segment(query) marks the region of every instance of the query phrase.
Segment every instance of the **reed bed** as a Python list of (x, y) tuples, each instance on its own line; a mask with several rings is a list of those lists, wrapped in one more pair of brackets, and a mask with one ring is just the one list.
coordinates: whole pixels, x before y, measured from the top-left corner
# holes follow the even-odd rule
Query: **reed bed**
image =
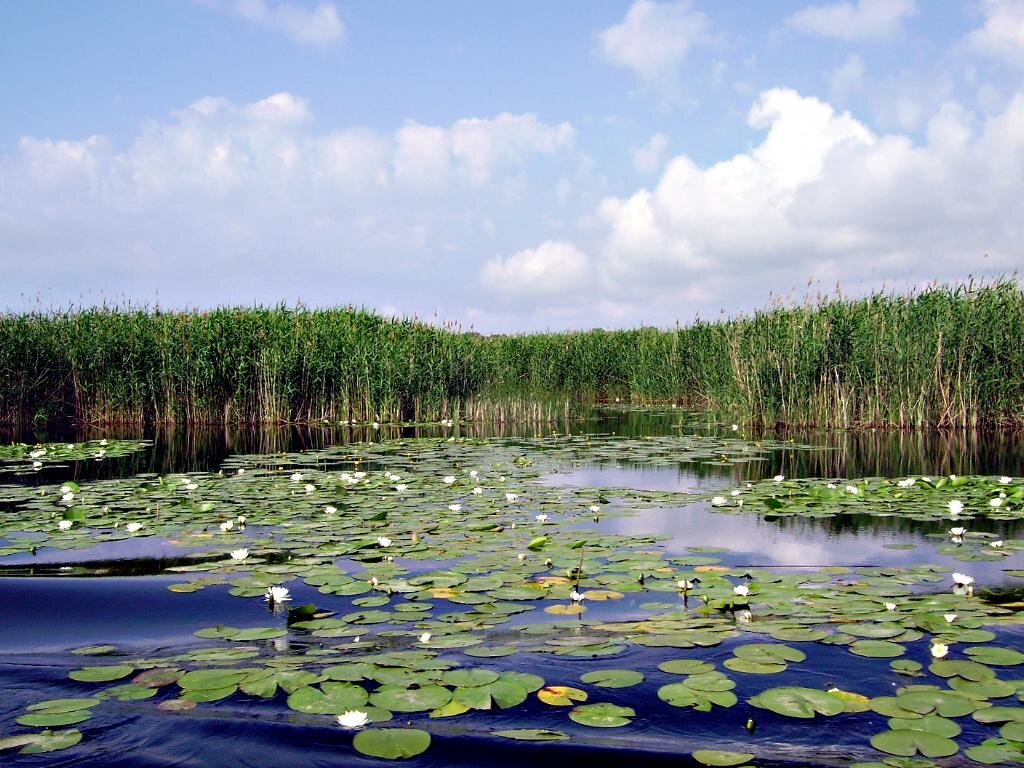
[(991, 283), (936, 287), (909, 296), (878, 294), (855, 300), (832, 297), (716, 322), (699, 322), (675, 328), (482, 336), (448, 325), (440, 327), (409, 319), (387, 319), (361, 309), (228, 308), (202, 312), (174, 312), (106, 308), (0, 315), (0, 421), (15, 424), (66, 421), (97, 424), (309, 422), (327, 420), (434, 421), (442, 418), (486, 420), (558, 419), (579, 406), (597, 402), (675, 403), (687, 408), (716, 411), (751, 424), (894, 427), (1024, 425), (1024, 293), (1015, 279)]

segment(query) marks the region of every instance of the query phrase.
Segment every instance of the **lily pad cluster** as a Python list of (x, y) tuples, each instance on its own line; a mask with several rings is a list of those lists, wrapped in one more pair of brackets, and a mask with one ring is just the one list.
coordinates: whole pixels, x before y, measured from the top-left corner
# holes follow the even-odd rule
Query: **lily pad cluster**
[[(605, 533), (600, 521), (666, 503), (664, 494), (556, 487), (539, 481), (542, 474), (573, 461), (755, 461), (763, 450), (742, 441), (714, 439), (597, 440), (582, 436), (523, 441), (406, 440), (287, 455), (234, 457), (218, 472), (0, 489), (0, 557), (45, 547), (84, 551), (98, 543), (153, 537), (184, 549), (181, 559), (165, 569), (178, 600), (197, 600), (204, 589), (222, 590), (252, 604), (252, 624), (198, 627), (194, 645), (154, 658), (112, 645), (79, 649), (68, 676), (78, 695), (32, 703), (11, 727), (44, 729), (0, 739), (0, 748), (42, 751), (78, 744), (94, 711), (114, 700), (177, 713), (242, 697), (324, 727), (353, 729), (353, 749), (384, 760), (414, 757), (429, 748), (442, 722), (463, 717), (506, 739), (550, 742), (572, 740), (581, 728), (626, 729), (656, 714), (719, 719), (735, 708), (739, 724), (756, 720), (761, 733), (786, 722), (849, 718), (888, 723), (862, 746), (895, 757), (940, 757), (963, 751), (971, 758), (1018, 759), (1023, 683), (1012, 671), (1024, 661), (1010, 631), (1021, 619), (1014, 610), (985, 602), (947, 565), (856, 566), (792, 569), (722, 565), (722, 551), (695, 544), (687, 554), (667, 554), (656, 537)], [(843, 514), (846, 498), (811, 504), (819, 481), (772, 481), (744, 489), (716, 507), (779, 514)], [(865, 479), (853, 505), (900, 492), (888, 513), (927, 516), (917, 494), (941, 507), (950, 488)], [(883, 697), (861, 689), (858, 680), (827, 686), (812, 665), (823, 656), (853, 661), (893, 681)], [(969, 477), (954, 488), (967, 504), (982, 498), (1010, 499), (988, 515), (1017, 514), (1016, 484)], [(759, 754), (753, 743), (748, 751), (700, 749), (692, 757), (703, 765), (741, 765)], [(508, 728), (493, 715), (511, 710), (538, 727)]]

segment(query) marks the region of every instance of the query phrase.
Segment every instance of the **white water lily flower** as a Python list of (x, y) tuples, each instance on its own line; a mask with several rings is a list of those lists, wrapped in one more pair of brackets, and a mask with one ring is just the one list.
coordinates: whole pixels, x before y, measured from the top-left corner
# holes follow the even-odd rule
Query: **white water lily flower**
[(30, 458), (37, 459), (45, 455), (47, 451), (44, 449), (36, 449), (29, 453)]
[(400, 484), (395, 485), (395, 490), (400, 493), (404, 493), (409, 489), (407, 484), (400, 483)]
[(470, 470), (468, 474), (474, 479), (478, 477), (479, 473), (477, 470)]
[(339, 725), (345, 728), (360, 728), (366, 725), (369, 721), (367, 713), (356, 710), (349, 710), (336, 717), (337, 721)]
[(241, 548), (229, 552), (231, 559), (238, 561), (242, 561), (248, 558), (249, 554), (249, 550), (245, 548)]
[(993, 548), (1000, 548), (1004, 546), (1004, 540), (996, 540), (989, 543), (989, 546)]
[(1005, 499), (1001, 498), (994, 498), (989, 501), (989, 505), (997, 508), (1003, 505)]
[(377, 542), (380, 547), (389, 547), (392, 543), (392, 539), (388, 537), (384, 536), (377, 537)]
[(950, 577), (954, 583), (959, 586), (968, 586), (974, 584), (974, 578), (966, 574), (957, 572), (953, 572)]
[(736, 613), (736, 620), (741, 623), (751, 623), (753, 620), (753, 613), (749, 610), (743, 610)]
[(731, 496), (739, 496), (742, 492), (738, 489), (733, 489), (730, 493)]
[(245, 468), (239, 468), (237, 471), (238, 476), (239, 475), (241, 475), (245, 474)]
[(1012, 482), (1012, 478), (1008, 476), (1001, 476), (999, 479), (999, 483), (1004, 485), (1009, 484)]
[(948, 502), (947, 506), (951, 515), (955, 516), (960, 514), (964, 508), (964, 504), (959, 500), (954, 499)]
[(776, 482), (780, 482), (784, 481), (785, 477), (784, 475), (780, 474), (775, 476), (774, 476), (773, 480)]
[(535, 516), (535, 520), (540, 523), (546, 522), (550, 517), (546, 514), (539, 514)]
[(458, 512), (462, 510), (462, 505), (458, 503), (454, 503), (449, 505), (448, 506), (449, 509), (454, 512)]
[(884, 605), (887, 611), (895, 611), (897, 607), (896, 603), (889, 602), (885, 602)]
[(304, 475), (299, 472), (294, 472), (290, 477), (291, 482), (300, 482), (304, 479)]
[(131, 522), (125, 526), (127, 533), (133, 534), (137, 532), (143, 528), (143, 524), (139, 522)]
[(506, 501), (510, 503), (514, 502), (518, 499), (518, 494), (509, 492), (505, 494)]
[(36, 470), (40, 469), (43, 465), (43, 463), (39, 461), (33, 461), (32, 465), (33, 469), (37, 469)]
[(749, 594), (749, 587), (746, 585), (737, 585), (733, 587), (733, 592), (736, 596), (743, 597), (747, 597)]
[(108, 440), (106, 439), (101, 439), (98, 443), (102, 446), (107, 446), (108, 444)]
[(267, 601), (271, 603), (281, 603), (291, 600), (290, 592), (288, 588), (279, 586), (271, 586), (268, 587), (264, 596)]
[(325, 514), (332, 515), (337, 512), (337, 508), (332, 505), (327, 505), (324, 510)]
[(829, 489), (836, 489), (837, 487), (838, 486), (834, 483), (827, 483), (826, 487)]
[(64, 531), (71, 529), (73, 525), (73, 521), (69, 520), (60, 520), (58, 523), (59, 530)]
[(395, 561), (395, 557), (392, 555), (386, 555), (385, 557), (385, 561), (389, 563), (393, 563)]
[(353, 471), (353, 477), (358, 480), (366, 478), (368, 472), (362, 471)]
[(909, 478), (902, 480), (898, 481), (897, 484), (900, 487), (910, 487), (916, 484), (916, 480), (913, 478)]
[(942, 643), (934, 643), (931, 647), (931, 655), (935, 658), (943, 658), (948, 654), (949, 646)]
[(452, 475), (447, 475), (442, 478), (442, 481), (446, 484), (450, 485), (454, 483), (456, 478)]
[(526, 554), (524, 553), (518, 553), (516, 558), (520, 561), (524, 561), (526, 558)]
[(734, 423), (731, 426), (731, 430), (735, 432), (739, 430), (739, 425)]
[(233, 521), (230, 520), (223, 522), (219, 525), (219, 529), (223, 532), (230, 531), (233, 527)]
[(950, 529), (949, 530), (949, 534), (954, 538), (958, 537), (962, 537), (966, 532), (966, 528), (962, 527), (955, 527)]
[(475, 495), (482, 495), (483, 491), (483, 490), (480, 486), (472, 488), (472, 493)]
[(694, 582), (686, 579), (682, 579), (677, 581), (677, 585), (681, 590), (686, 591), (695, 587)]
[(596, 514), (601, 512), (601, 507), (598, 505), (590, 505), (588, 508), (591, 512)]
[(62, 495), (61, 500), (62, 502), (69, 503), (74, 499), (74, 492), (68, 491)]
[(315, 491), (316, 490), (316, 486), (312, 484), (307, 484), (303, 487), (306, 493), (311, 493)]
[(957, 617), (957, 614), (953, 613), (945, 613), (944, 617), (947, 623), (953, 623)]
[(711, 503), (713, 506), (717, 506), (726, 505), (727, 501), (726, 497), (722, 496), (716, 496), (711, 499)]
[(379, 584), (380, 583), (377, 577), (374, 576), (370, 578), (369, 583), (370, 583), (372, 587), (376, 588)]
[(570, 593), (570, 599), (574, 602), (582, 602), (586, 598), (586, 594), (580, 593), (574, 589)]
[(846, 491), (851, 494), (856, 495), (859, 493), (859, 489), (855, 486), (851, 485), (847, 485), (846, 487)]
[(418, 641), (425, 644), (429, 642), (432, 636), (431, 632), (424, 632), (418, 636)]

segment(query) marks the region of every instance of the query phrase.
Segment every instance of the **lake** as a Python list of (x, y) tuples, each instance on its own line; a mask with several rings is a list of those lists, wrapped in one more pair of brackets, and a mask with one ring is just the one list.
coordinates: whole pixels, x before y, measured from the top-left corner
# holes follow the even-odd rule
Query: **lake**
[[(412, 764), (417, 766), (546, 765), (883, 765), (897, 766), (1007, 764), (1023, 760), (1024, 447), (1016, 433), (870, 432), (748, 433), (700, 414), (625, 407), (600, 410), (568, 423), (538, 425), (321, 425), (305, 428), (88, 433), (69, 429), (45, 435), (0, 434), (0, 445), (22, 439), (28, 447), (0, 453), (0, 749), (4, 766), (252, 766)], [(337, 715), (364, 713), (367, 724), (345, 728)]]

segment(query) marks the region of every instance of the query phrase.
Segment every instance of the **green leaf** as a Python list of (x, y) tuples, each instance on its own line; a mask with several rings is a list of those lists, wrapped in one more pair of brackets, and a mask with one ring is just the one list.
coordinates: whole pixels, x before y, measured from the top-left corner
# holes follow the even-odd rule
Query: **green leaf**
[(569, 714), (570, 719), (580, 724), (595, 727), (617, 727), (628, 725), (636, 713), (632, 708), (606, 703), (595, 703), (575, 707)]
[(745, 753), (723, 750), (697, 750), (691, 754), (695, 760), (703, 765), (710, 766), (733, 766), (740, 765), (749, 761), (754, 757), (753, 753)]
[(911, 757), (919, 753), (925, 757), (933, 758), (950, 756), (958, 752), (959, 748), (956, 742), (950, 739), (920, 730), (890, 730), (875, 735), (871, 739), (871, 743), (874, 748), (892, 755)]
[(365, 755), (387, 759), (398, 759), (411, 757), (421, 754), (429, 748), (431, 741), (430, 734), (424, 730), (408, 728), (368, 728), (357, 733), (353, 741), (353, 745), (356, 750)]

